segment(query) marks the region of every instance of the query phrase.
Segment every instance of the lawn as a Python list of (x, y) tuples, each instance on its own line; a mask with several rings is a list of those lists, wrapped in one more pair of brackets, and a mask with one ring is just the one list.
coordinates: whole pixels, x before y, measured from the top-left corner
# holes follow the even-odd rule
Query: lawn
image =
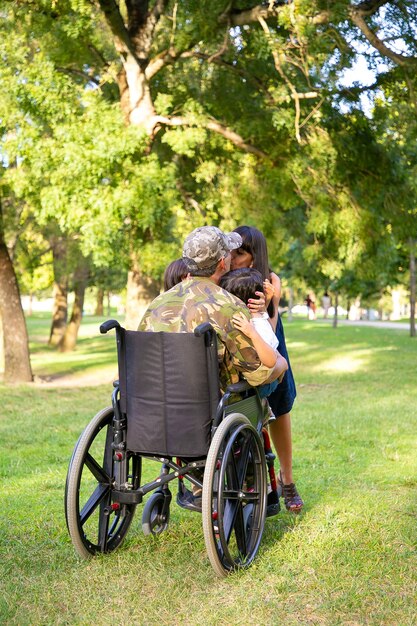
[[(345, 326), (334, 329), (329, 325), (298, 320), (285, 324), (287, 342), (298, 386), (298, 396), (293, 413), (294, 462), (297, 485), (306, 503), (304, 513), (296, 518), (285, 512), (267, 520), (260, 552), (251, 569), (222, 580), (214, 577), (205, 552), (200, 516), (172, 506), (169, 530), (158, 538), (143, 536), (140, 528), (141, 504), (124, 545), (114, 553), (88, 561), (78, 560), (66, 531), (63, 498), (68, 461), (79, 433), (97, 411), (110, 403), (111, 384), (86, 386), (86, 381), (111, 380), (114, 369), (114, 336), (99, 337), (97, 317), (85, 319), (78, 349), (71, 355), (60, 355), (46, 346), (48, 319), (39, 317), (29, 320), (34, 372), (43, 382), (22, 386), (0, 386), (1, 398), (0, 436), (2, 443), (0, 470), (2, 505), (0, 516), (0, 623), (21, 625), (56, 624), (219, 625), (244, 624), (390, 625), (401, 626), (417, 624), (416, 492), (417, 478), (417, 341), (409, 338), (407, 331)], [(155, 464), (145, 472), (155, 473)]]

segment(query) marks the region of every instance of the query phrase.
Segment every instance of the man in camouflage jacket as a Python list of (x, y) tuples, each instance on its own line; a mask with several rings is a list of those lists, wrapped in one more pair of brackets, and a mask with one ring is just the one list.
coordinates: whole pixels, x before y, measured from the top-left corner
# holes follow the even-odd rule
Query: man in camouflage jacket
[(227, 385), (238, 381), (241, 374), (251, 385), (255, 386), (277, 379), (287, 368), (287, 362), (279, 354), (274, 369), (262, 365), (250, 339), (233, 326), (232, 318), (235, 313), (242, 312), (250, 320), (249, 311), (242, 301), (218, 286), (221, 276), (230, 270), (231, 250), (239, 248), (242, 243), (240, 235), (234, 232), (226, 234), (216, 227), (206, 226), (195, 229), (186, 239), (183, 248), (183, 258), (189, 270), (190, 276), (159, 296), (151, 303), (139, 325), (138, 331), (191, 332), (201, 323), (208, 322), (213, 326), (218, 338), (218, 351), (221, 388), (225, 389)]

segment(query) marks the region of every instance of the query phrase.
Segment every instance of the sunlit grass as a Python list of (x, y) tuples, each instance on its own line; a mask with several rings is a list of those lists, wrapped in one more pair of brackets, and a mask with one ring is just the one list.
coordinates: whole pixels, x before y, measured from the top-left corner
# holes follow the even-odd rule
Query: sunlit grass
[(104, 383), (117, 376), (116, 353), (116, 344), (114, 331), (104, 336), (100, 334), (99, 326), (107, 317), (85, 316), (79, 331), (77, 343), (75, 350), (67, 353), (61, 353), (54, 347), (48, 345), (50, 325), (50, 316), (43, 314), (38, 314), (27, 319), (30, 344), (31, 362), (34, 375), (46, 381), (69, 376), (80, 379), (84, 378), (91, 380), (93, 376), (99, 382)]
[[(172, 502), (169, 530), (158, 538), (144, 537), (140, 529), (141, 504), (124, 545), (117, 552), (85, 562), (76, 557), (65, 527), (63, 496), (67, 465), (79, 433), (97, 411), (110, 403), (111, 385), (48, 388), (41, 384), (0, 388), (2, 400), (0, 473), (2, 500), (0, 519), (0, 622), (19, 626), (39, 624), (117, 624), (228, 625), (376, 625), (409, 626), (416, 623), (417, 585), (416, 523), (417, 519), (417, 408), (417, 342), (409, 338), (407, 331), (323, 325), (297, 320), (285, 324), (287, 342), (298, 387), (298, 396), (293, 413), (294, 467), (296, 482), (306, 502), (305, 511), (299, 518), (283, 512), (267, 521), (260, 552), (251, 570), (220, 580), (215, 578), (206, 557), (200, 515), (183, 511)], [(66, 379), (102, 371), (115, 357), (115, 336), (98, 336), (98, 321), (83, 327), (83, 336), (74, 355), (61, 355), (46, 346), (48, 319), (36, 320), (36, 330), (44, 341), (34, 344), (34, 369), (48, 377), (60, 372)], [(145, 481), (154, 476), (158, 466), (149, 462), (145, 465)]]

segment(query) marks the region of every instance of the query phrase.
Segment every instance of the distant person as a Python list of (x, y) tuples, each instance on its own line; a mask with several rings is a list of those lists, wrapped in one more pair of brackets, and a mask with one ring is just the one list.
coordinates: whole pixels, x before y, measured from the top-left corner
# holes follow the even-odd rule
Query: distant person
[(309, 320), (315, 320), (316, 318), (316, 305), (314, 300), (310, 293), (308, 294), (306, 298), (305, 303), (307, 307), (307, 316)]
[(322, 305), (324, 313), (324, 318), (327, 319), (330, 306), (331, 306), (331, 299), (327, 291), (326, 291), (323, 296), (322, 299)]

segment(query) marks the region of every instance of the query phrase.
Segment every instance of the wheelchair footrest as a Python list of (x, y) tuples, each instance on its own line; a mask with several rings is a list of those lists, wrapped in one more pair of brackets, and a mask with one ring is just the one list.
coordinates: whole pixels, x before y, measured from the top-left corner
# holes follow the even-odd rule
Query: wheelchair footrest
[(277, 515), (280, 511), (280, 508), (279, 497), (278, 493), (275, 489), (268, 494), (267, 499), (267, 508), (266, 517), (269, 517)]
[(182, 508), (193, 511), (201, 513), (202, 509), (202, 496), (194, 496), (190, 490), (189, 490), (180, 482), (179, 490), (177, 494), (176, 503)]

